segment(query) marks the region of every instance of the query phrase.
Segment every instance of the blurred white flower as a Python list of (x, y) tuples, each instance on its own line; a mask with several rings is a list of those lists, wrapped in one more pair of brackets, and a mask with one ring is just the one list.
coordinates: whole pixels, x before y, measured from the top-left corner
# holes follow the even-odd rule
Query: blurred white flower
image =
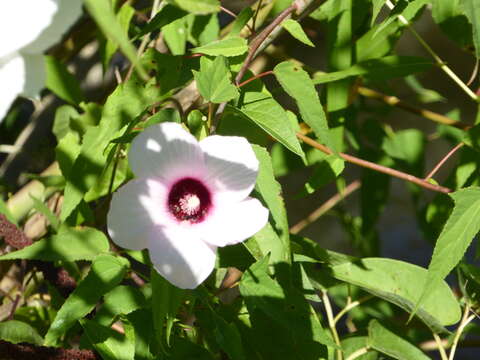
[(82, 13), (82, 0), (6, 0), (0, 4), (0, 33), (2, 34), (0, 42), (0, 122), (2, 121), (10, 106), (17, 96), (36, 97), (45, 84), (45, 74), (43, 52), (59, 41), (63, 35)]
[(208, 277), (214, 268), (217, 248), (241, 242), (259, 231), (268, 222), (268, 211), (258, 200), (248, 196), (254, 187), (258, 171), (258, 161), (250, 145), (245, 138), (228, 136), (210, 136), (199, 142), (178, 124), (164, 123), (149, 127), (134, 139), (129, 152), (129, 161), (131, 168), (138, 178), (128, 183), (113, 195), (107, 221), (108, 231), (113, 241), (124, 248), (139, 250), (148, 248), (152, 262), (157, 271), (170, 282), (181, 288), (195, 288)]

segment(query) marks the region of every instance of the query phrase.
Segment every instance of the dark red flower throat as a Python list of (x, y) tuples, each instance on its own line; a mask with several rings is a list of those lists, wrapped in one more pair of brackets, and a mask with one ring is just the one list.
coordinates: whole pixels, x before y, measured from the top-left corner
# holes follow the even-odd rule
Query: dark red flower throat
[(198, 223), (204, 220), (205, 217), (212, 206), (211, 195), (209, 191), (202, 182), (193, 178), (183, 178), (175, 183), (172, 187), (168, 196), (168, 206), (169, 210), (175, 217), (178, 221), (187, 221), (191, 223)]

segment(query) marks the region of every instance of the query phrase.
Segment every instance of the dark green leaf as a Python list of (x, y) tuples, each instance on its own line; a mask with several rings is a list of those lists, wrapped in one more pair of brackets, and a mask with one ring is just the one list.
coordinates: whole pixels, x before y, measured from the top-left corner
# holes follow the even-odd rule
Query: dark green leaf
[(178, 7), (167, 4), (167, 5), (162, 8), (148, 23), (137, 36), (142, 36), (151, 32), (155, 30), (159, 30), (170, 23), (187, 15), (187, 12), (178, 8)]
[(472, 26), (473, 32), (473, 42), (475, 46), (475, 52), (477, 59), (480, 59), (480, 8), (478, 2), (475, 0), (460, 0), (464, 13), (467, 17)]
[(183, 9), (184, 10), (194, 14), (201, 15), (211, 13), (215, 13), (220, 11), (220, 4), (219, 0), (169, 0), (169, 2)]
[[(427, 282), (427, 270), (418, 266), (397, 260), (381, 258), (365, 258), (355, 263), (345, 263), (331, 267), (332, 275), (338, 279), (360, 287), (373, 294), (399, 306), (408, 312), (412, 311), (422, 292)], [(435, 331), (440, 332), (444, 331), (443, 326), (455, 324), (460, 318), (461, 314), (459, 305), (453, 293), (445, 282), (441, 282), (438, 287), (433, 288), (430, 296), (424, 300), (416, 315)]]
[(369, 324), (368, 329), (368, 344), (373, 348), (398, 360), (428, 360), (431, 359), (422, 352), (422, 351), (399, 336), (384, 327), (376, 320), (372, 320)]
[(409, 56), (399, 56), (394, 55), (376, 59), (372, 59), (360, 62), (347, 69), (331, 73), (316, 73), (312, 79), (315, 85), (339, 80), (355, 76), (364, 76), (373, 80), (379, 80), (384, 81), (393, 78), (400, 77), (404, 77), (411, 74), (428, 70), (433, 64), (433, 62), (419, 57)]
[(51, 56), (45, 56), (46, 74), (46, 87), (56, 94), (60, 98), (72, 104), (78, 105), (84, 98), (83, 94), (78, 81), (67, 69), (66, 65)]
[(89, 313), (95, 306), (103, 294), (107, 293), (117, 285), (123, 278), (129, 265), (127, 259), (108, 255), (98, 255), (94, 260), (89, 273), (78, 285), (71, 295), (67, 299), (58, 312), (45, 337), (45, 345), (52, 346), (56, 344), (61, 336), (77, 321), (81, 319)]

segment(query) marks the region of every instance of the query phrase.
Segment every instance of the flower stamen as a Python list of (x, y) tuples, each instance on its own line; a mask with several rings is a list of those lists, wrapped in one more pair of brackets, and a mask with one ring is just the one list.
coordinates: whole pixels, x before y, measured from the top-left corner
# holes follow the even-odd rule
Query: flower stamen
[(178, 221), (182, 222), (186, 221), (190, 223), (197, 223), (202, 221), (210, 209), (212, 204), (210, 192), (202, 182), (193, 178), (184, 178), (175, 183), (170, 190), (168, 198), (168, 207), (171, 213)]

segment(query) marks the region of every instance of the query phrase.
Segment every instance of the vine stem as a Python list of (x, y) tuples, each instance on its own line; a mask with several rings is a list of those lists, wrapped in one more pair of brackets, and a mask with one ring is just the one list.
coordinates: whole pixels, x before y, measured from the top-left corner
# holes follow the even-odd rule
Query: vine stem
[(235, 79), (235, 83), (238, 85), (242, 79), (250, 64), (257, 50), (263, 42), (274, 29), (281, 24), (281, 22), (293, 12), (297, 9), (297, 5), (295, 3), (290, 6), (284, 10), (251, 42), (248, 52), (247, 56), (242, 66)]
[(297, 234), (309, 225), (316, 221), (323, 215), (356, 190), (360, 188), (361, 184), (360, 180), (355, 180), (346, 187), (343, 191), (336, 194), (329, 199), (318, 208), (311, 213), (306, 217), (290, 228), (290, 234)]
[(359, 94), (365, 97), (376, 99), (381, 101), (391, 106), (397, 107), (420, 116), (435, 122), (456, 127), (463, 130), (467, 130), (472, 127), (472, 125), (459, 121), (454, 120), (446, 116), (429, 110), (417, 108), (409, 104), (404, 102), (395, 96), (390, 96), (374, 90), (364, 87), (359, 87), (357, 90)]
[(448, 360), (448, 356), (447, 355), (441, 339), (436, 333), (432, 333), (434, 338), (442, 360)]
[(368, 347), (364, 347), (362, 348), (361, 348), (352, 353), (346, 360), (352, 360), (356, 359), (365, 354), (370, 350)]
[[(416, 31), (411, 25), (411, 24), (403, 15), (399, 15), (398, 18), (404, 25), (406, 25), (411, 32), (417, 40), (433, 58), (441, 69), (443, 71), (473, 100), (476, 102), (480, 101), (479, 97), (453, 72), (439, 56), (425, 41)], [(385, 3), (390, 10), (394, 10), (394, 5), (391, 0), (387, 0)]]
[[(339, 336), (337, 332), (334, 320), (331, 304), (326, 291), (322, 291), (322, 299), (326, 313), (329, 326), (330, 329), (334, 340), (336, 344), (340, 347), (341, 347)], [(336, 349), (337, 355), (337, 360), (343, 360), (343, 354), (341, 349)]]
[(465, 145), (464, 144), (463, 142), (457, 145), (444, 156), (432, 170), (428, 174), (425, 178), (424, 180), (427, 181), (432, 178), (435, 174), (451, 156), (458, 150)]
[(335, 326), (336, 324), (341, 318), (341, 317), (349, 311), (374, 297), (371, 295), (368, 296), (366, 296), (358, 300), (351, 302), (351, 301), (335, 316), (334, 321)]
[[(447, 194), (452, 192), (451, 189), (441, 186), (433, 184), (410, 174), (409, 174), (390, 168), (368, 161), (343, 153), (339, 153), (339, 156), (348, 162), (379, 172), (413, 183), (430, 190)], [(304, 135), (298, 132), (297, 131), (296, 136), (305, 143), (327, 154), (333, 154), (333, 151), (327, 147)]]
[(448, 359), (449, 360), (453, 360), (454, 358), (455, 352), (462, 333), (464, 329), (475, 317), (475, 315), (472, 315), (468, 316), (468, 315), (470, 311), (470, 305), (466, 304), (462, 318), (461, 322), (456, 331), (452, 345)]

